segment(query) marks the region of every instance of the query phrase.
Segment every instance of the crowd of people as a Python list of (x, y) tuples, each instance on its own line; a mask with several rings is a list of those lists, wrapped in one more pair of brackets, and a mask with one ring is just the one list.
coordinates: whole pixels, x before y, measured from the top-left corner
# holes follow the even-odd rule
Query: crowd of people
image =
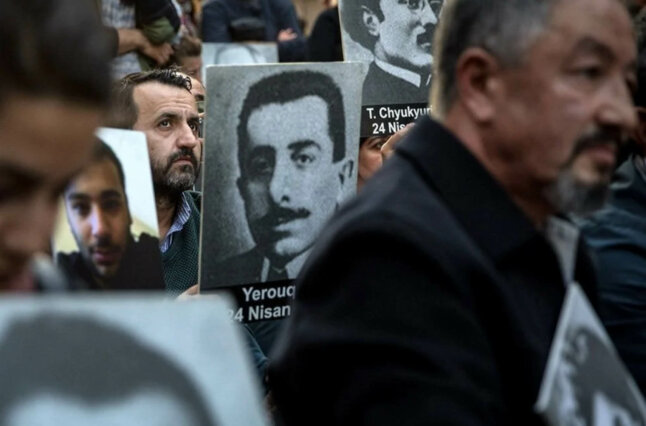
[[(12, 293), (138, 290), (160, 290), (175, 299), (199, 298), (200, 240), (205, 224), (199, 178), (204, 161), (204, 122), (215, 118), (207, 108), (201, 43), (276, 42), (279, 62), (342, 61), (339, 9), (358, 19), (346, 28), (350, 37), (373, 54), (363, 88), (365, 105), (389, 104), (409, 92), (412, 103), (430, 102), (431, 113), (393, 134), (361, 138), (355, 164), (348, 159), (342, 94), (312, 90), (333, 85), (325, 74), (299, 71), (265, 77), (250, 88), (241, 105), (236, 183), (255, 247), (214, 265), (232, 281), (256, 282), (296, 280), (290, 318), (239, 324), (271, 421), (279, 425), (540, 425), (547, 421), (535, 409), (566, 293), (578, 284), (596, 311), (639, 389), (646, 392), (646, 91), (646, 8), (637, 0), (349, 0), (327, 5), (306, 37), (292, 0), (0, 0), (0, 291)], [(150, 162), (159, 240), (145, 235), (134, 241), (129, 231), (132, 221), (123, 168), (114, 151), (95, 134), (99, 126), (131, 130), (145, 134)], [(329, 167), (319, 174), (299, 174), (300, 191), (318, 194), (317, 203), (290, 210), (289, 196), (273, 194), (279, 174), (313, 160), (297, 150), (316, 149)], [(50, 244), (61, 195), (78, 253), (52, 255)], [(602, 403), (613, 407), (603, 424), (638, 425), (646, 421), (646, 407), (634, 413), (620, 397)], [(322, 147), (306, 136), (295, 112), (305, 110), (322, 117), (329, 144)], [(294, 218), (302, 221), (308, 237), (280, 244), (274, 234), (289, 233), (280, 226)], [(257, 142), (263, 138), (281, 141), (290, 155), (266, 154)], [(338, 202), (352, 178), (357, 177), (357, 195), (343, 203)], [(575, 406), (565, 424), (585, 424), (583, 408)], [(132, 259), (144, 257), (163, 266), (155, 272)], [(407, 27), (405, 40), (391, 33), (397, 25)], [(277, 231), (270, 235), (262, 228), (270, 218)], [(433, 39), (433, 56), (425, 55)], [(324, 225), (317, 217), (334, 217)]]

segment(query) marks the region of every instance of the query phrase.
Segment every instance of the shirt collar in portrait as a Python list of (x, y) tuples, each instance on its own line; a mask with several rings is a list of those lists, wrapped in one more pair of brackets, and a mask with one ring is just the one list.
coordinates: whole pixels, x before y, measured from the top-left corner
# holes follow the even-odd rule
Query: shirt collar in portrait
[[(300, 271), (310, 251), (311, 250), (307, 250), (298, 256), (293, 259), (289, 262), (287, 264), (283, 270), (273, 269), (277, 272), (281, 272), (285, 269), (287, 273), (287, 277), (291, 278), (295, 278)], [(263, 257), (263, 261), (261, 273), (261, 282), (266, 282), (269, 275), (270, 268), (272, 268), (269, 258)]]
[[(408, 82), (417, 87), (422, 87), (422, 77), (417, 73), (404, 68), (399, 67), (375, 58), (375, 64), (385, 72)], [(427, 79), (427, 81), (423, 83), (426, 87), (430, 82), (430, 73)]]

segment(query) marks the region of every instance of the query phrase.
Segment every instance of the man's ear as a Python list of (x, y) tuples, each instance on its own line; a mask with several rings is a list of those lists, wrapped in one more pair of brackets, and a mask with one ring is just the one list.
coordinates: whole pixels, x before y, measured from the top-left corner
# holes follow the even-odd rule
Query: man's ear
[[(375, 13), (370, 9), (362, 5), (362, 21), (365, 27), (370, 34), (375, 37), (379, 37), (379, 20)], [(352, 1), (358, 1), (356, 0), (349, 0)]]
[(338, 168), (340, 184), (339, 189), (339, 193), (337, 197), (337, 201), (338, 203), (343, 200), (345, 193), (345, 186), (350, 180), (353, 174), (354, 168), (354, 161), (351, 159), (340, 160)]
[(473, 47), (467, 49), (460, 57), (456, 66), (456, 88), (458, 93), (458, 97), (464, 105), (467, 110), (477, 122), (486, 122), (492, 119), (495, 113), (495, 98), (496, 92), (499, 88), (499, 76), (501, 68), (497, 59), (483, 48), (477, 47)]
[(646, 156), (646, 108), (641, 106), (636, 106), (635, 109), (637, 114), (638, 122), (636, 127), (633, 132), (632, 136), (639, 148), (641, 156)]

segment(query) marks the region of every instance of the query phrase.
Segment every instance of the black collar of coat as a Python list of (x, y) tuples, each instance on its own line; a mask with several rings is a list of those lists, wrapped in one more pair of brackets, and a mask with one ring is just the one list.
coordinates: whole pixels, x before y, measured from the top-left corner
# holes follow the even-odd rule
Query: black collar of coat
[(437, 122), (426, 116), (419, 120), (406, 139), (397, 148), (397, 153), (407, 158), (415, 166), (443, 200), (478, 245), (496, 261), (501, 260), (509, 254), (540, 235), (537, 229), (498, 183), (480, 163), (450, 131)]

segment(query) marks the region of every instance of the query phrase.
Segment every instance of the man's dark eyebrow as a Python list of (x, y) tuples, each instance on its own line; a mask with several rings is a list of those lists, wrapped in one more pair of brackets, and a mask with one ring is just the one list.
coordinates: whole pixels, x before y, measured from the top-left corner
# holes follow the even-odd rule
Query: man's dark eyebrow
[[(85, 193), (77, 192), (72, 191), (66, 195), (66, 199), (74, 201), (80, 201), (91, 200), (91, 196)], [(124, 198), (121, 192), (117, 190), (112, 189), (101, 191), (99, 195), (100, 199), (111, 198)]]
[(187, 121), (192, 124), (199, 124), (200, 118), (199, 120), (199, 116), (192, 117), (192, 116), (188, 118)]
[[(169, 119), (173, 121), (177, 121), (181, 119), (181, 115), (174, 112), (163, 112), (157, 117), (155, 121), (161, 121), (159, 120)], [(191, 113), (190, 114), (187, 118), (188, 123), (189, 122), (193, 122), (193, 119), (195, 122), (199, 122), (199, 114), (196, 112), (195, 114)]]
[(205, 98), (205, 96), (201, 94), (195, 94), (194, 96), (197, 102), (198, 101), (203, 101)]
[(0, 177), (4, 179), (13, 180), (20, 182), (21, 186), (35, 186), (43, 181), (43, 177), (35, 172), (26, 169), (7, 162), (0, 161)]
[(107, 189), (109, 190), (105, 190), (100, 193), (100, 197), (101, 199), (108, 198), (121, 198), (119, 199), (125, 198), (121, 192), (117, 190), (111, 189)]
[(166, 119), (175, 120), (179, 119), (179, 115), (175, 113), (171, 112), (163, 112), (157, 117), (155, 121), (158, 121)]
[(319, 143), (313, 140), (308, 139), (306, 140), (301, 140), (293, 142), (288, 145), (288, 148), (293, 151), (301, 150), (309, 147), (313, 146), (319, 150), (321, 150), (321, 147)]
[[(30, 188), (35, 188), (44, 183), (45, 183), (45, 177), (37, 173), (16, 165), (0, 160), (0, 179), (5, 180), (16, 181), (18, 186), (24, 191)], [(80, 173), (83, 167), (73, 172), (68, 176), (63, 178), (55, 184), (59, 187), (54, 188), (54, 192), (61, 195), (65, 189), (73, 178)]]
[(576, 44), (573, 50), (576, 53), (591, 53), (596, 55), (602, 58), (603, 60), (608, 62), (614, 60), (616, 56), (610, 47), (598, 41), (591, 37), (585, 37)]
[(88, 195), (83, 193), (75, 192), (71, 192), (67, 194), (65, 198), (70, 201), (89, 201), (91, 197)]

